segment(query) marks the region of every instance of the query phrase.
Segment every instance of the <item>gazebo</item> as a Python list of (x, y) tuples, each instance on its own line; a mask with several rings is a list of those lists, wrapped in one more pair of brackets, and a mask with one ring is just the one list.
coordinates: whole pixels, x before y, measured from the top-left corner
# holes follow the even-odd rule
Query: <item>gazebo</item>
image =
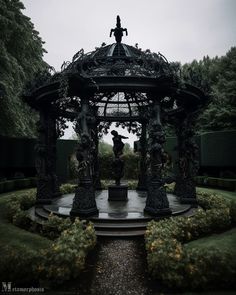
[(79, 163), (78, 170), (78, 183), (70, 215), (74, 216), (87, 217), (97, 215), (98, 211), (95, 199), (95, 189), (100, 186), (98, 155), (99, 136), (108, 130), (112, 122), (117, 122), (138, 130), (140, 134), (140, 174), (137, 189), (146, 190), (147, 194), (145, 212), (151, 216), (169, 216), (171, 212), (164, 185), (169, 180), (162, 176), (164, 153), (165, 134), (163, 128), (166, 123), (173, 126), (176, 132), (178, 147), (178, 171), (175, 178), (175, 193), (181, 203), (196, 205), (196, 190), (194, 180), (198, 169), (197, 146), (194, 142), (194, 130), (197, 116), (207, 99), (201, 90), (182, 81), (179, 71), (160, 53), (153, 53), (149, 50), (143, 51), (136, 46), (135, 47), (122, 43), (123, 32), (129, 33), (121, 27), (120, 19), (118, 15), (116, 28), (111, 30), (117, 41), (110, 45), (103, 45), (92, 52), (86, 54), (82, 49), (74, 55), (72, 62), (64, 62), (60, 72), (52, 75), (41, 75), (25, 97), (28, 104), (39, 112), (40, 118), (37, 126), (38, 130), (38, 139), (36, 147), (36, 168), (38, 177), (37, 192), (37, 206), (49, 204), (60, 195), (58, 180), (56, 174), (56, 142), (66, 127), (65, 122), (68, 120), (74, 123), (75, 130), (79, 137), (76, 155)]

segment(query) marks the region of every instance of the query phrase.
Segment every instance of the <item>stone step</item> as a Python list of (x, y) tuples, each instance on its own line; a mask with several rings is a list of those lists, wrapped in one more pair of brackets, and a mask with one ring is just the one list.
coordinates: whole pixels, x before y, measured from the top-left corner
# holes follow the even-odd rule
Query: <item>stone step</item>
[(128, 230), (132, 229), (136, 229), (140, 228), (141, 229), (145, 229), (147, 225), (147, 223), (140, 222), (130, 223), (105, 223), (95, 222), (97, 223), (93, 223), (96, 230), (97, 229), (105, 230), (108, 229), (115, 229), (113, 230), (119, 229)]
[[(117, 237), (140, 236), (144, 235), (146, 228), (147, 224), (148, 223), (142, 220), (129, 220), (129, 222), (125, 221), (125, 219), (121, 220), (122, 221), (115, 219), (114, 218), (115, 222), (110, 220), (111, 221), (107, 220), (106, 219), (104, 223), (102, 220), (97, 219), (96, 222), (92, 221), (94, 225), (96, 236)], [(42, 207), (32, 207), (29, 211), (30, 216), (32, 220), (36, 221), (37, 223), (41, 224), (46, 220), (47, 220), (50, 213), (47, 211)]]
[(50, 213), (46, 211), (45, 210), (43, 207), (35, 207), (35, 214), (38, 218), (39, 217), (44, 220), (47, 220)]
[(109, 230), (105, 231), (100, 231), (96, 230), (96, 234), (97, 236), (110, 237), (122, 237), (139, 236), (143, 236), (145, 232), (145, 230), (140, 230), (120, 231), (113, 231)]

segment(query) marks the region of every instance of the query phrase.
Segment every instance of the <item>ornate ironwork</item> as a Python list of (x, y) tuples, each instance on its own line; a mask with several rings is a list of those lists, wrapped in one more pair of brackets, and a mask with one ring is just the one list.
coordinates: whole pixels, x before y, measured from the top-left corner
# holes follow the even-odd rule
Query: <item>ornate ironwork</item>
[(96, 214), (98, 212), (95, 200), (95, 191), (93, 177), (93, 157), (95, 149), (95, 145), (92, 136), (92, 129), (96, 123), (96, 119), (93, 112), (90, 107), (87, 99), (82, 99), (81, 104), (81, 109), (77, 118), (76, 131), (80, 136), (80, 141), (78, 145), (76, 156), (79, 163), (78, 168), (79, 179), (78, 180), (78, 185), (73, 202), (72, 209), (70, 213), (73, 216), (87, 216)]
[(160, 119), (160, 106), (156, 100), (152, 107), (150, 120), (149, 125), (149, 149), (148, 149), (150, 160), (150, 171), (148, 187), (148, 191), (145, 210), (148, 213), (155, 216), (172, 214), (169, 206), (169, 204), (164, 186), (164, 181), (162, 177), (163, 161), (163, 151), (164, 153), (163, 145), (165, 142), (165, 134), (164, 134)]
[(194, 131), (196, 119), (198, 112), (195, 112), (195, 114), (187, 115), (185, 117), (178, 120), (175, 125), (176, 132), (178, 144), (177, 149), (179, 154), (179, 158), (177, 162), (178, 166), (178, 172), (176, 180), (175, 191), (174, 189), (176, 195), (179, 196), (182, 203), (188, 203), (195, 204), (197, 203), (196, 196), (196, 188), (194, 178), (197, 174), (199, 168), (198, 153), (198, 147), (194, 139), (195, 132)]

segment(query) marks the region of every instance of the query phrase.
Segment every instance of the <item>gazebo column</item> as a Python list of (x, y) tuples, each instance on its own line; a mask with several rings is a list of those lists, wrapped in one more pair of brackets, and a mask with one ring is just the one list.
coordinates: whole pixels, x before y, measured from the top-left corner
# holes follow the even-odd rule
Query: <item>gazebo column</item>
[(147, 147), (146, 143), (147, 137), (147, 123), (143, 121), (142, 126), (140, 141), (140, 159), (139, 174), (138, 181), (137, 190), (147, 190), (147, 161), (146, 157), (147, 151)]
[(95, 189), (100, 190), (102, 189), (101, 181), (100, 176), (100, 168), (98, 155), (99, 151), (99, 146), (98, 131), (96, 126), (94, 126), (94, 141), (95, 145), (94, 154), (94, 163), (93, 167), (94, 181), (94, 185)]
[(98, 212), (95, 199), (95, 193), (93, 180), (92, 175), (93, 165), (94, 143), (92, 139), (91, 132), (91, 127), (93, 125), (95, 118), (91, 113), (89, 109), (89, 101), (84, 97), (81, 101), (81, 110), (79, 114), (77, 124), (76, 131), (80, 136), (80, 141), (78, 145), (76, 156), (79, 163), (78, 168), (79, 177), (78, 184), (73, 202), (72, 209), (70, 213), (71, 216), (78, 216), (85, 217), (97, 214)]
[(49, 168), (49, 172), (51, 179), (52, 188), (53, 194), (53, 198), (55, 198), (61, 195), (60, 190), (58, 179), (57, 175), (56, 174), (57, 151), (57, 142), (58, 136), (56, 128), (56, 119), (52, 114), (48, 119), (48, 153), (49, 157), (48, 162)]
[(197, 174), (199, 166), (198, 157), (198, 147), (194, 140), (194, 122), (195, 120), (194, 115), (190, 114), (181, 120), (176, 124), (176, 131), (178, 148), (179, 156), (177, 163), (178, 163), (178, 168), (175, 187), (174, 192), (180, 199), (181, 203), (192, 204), (197, 204), (196, 193), (196, 187), (194, 178)]
[(152, 107), (151, 116), (149, 124), (149, 144), (148, 148), (150, 159), (150, 174), (151, 172), (148, 188), (146, 204), (144, 211), (153, 216), (170, 215), (171, 211), (168, 200), (162, 177), (162, 161), (163, 145), (165, 141), (165, 137), (160, 118), (160, 104), (155, 99)]
[(37, 174), (37, 185), (36, 204), (50, 204), (52, 199), (60, 195), (58, 181), (57, 183), (56, 168), (56, 129), (55, 120), (48, 111), (48, 105), (47, 107), (47, 112), (45, 105), (40, 111), (40, 117), (39, 121), (37, 125), (38, 134), (39, 134), (36, 146), (35, 145), (36, 158), (35, 163)]

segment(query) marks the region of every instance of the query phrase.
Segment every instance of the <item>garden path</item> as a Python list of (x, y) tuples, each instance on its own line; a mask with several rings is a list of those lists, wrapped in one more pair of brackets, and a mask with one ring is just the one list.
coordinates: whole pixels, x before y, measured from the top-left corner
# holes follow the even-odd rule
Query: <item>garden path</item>
[(86, 277), (87, 283), (83, 284), (79, 287), (79, 294), (83, 293), (83, 295), (150, 295), (154, 294), (151, 287), (147, 272), (146, 255), (144, 245), (144, 241), (143, 237), (131, 238), (99, 238), (98, 243), (96, 256), (90, 258), (89, 266), (90, 269), (87, 274), (82, 275)]

